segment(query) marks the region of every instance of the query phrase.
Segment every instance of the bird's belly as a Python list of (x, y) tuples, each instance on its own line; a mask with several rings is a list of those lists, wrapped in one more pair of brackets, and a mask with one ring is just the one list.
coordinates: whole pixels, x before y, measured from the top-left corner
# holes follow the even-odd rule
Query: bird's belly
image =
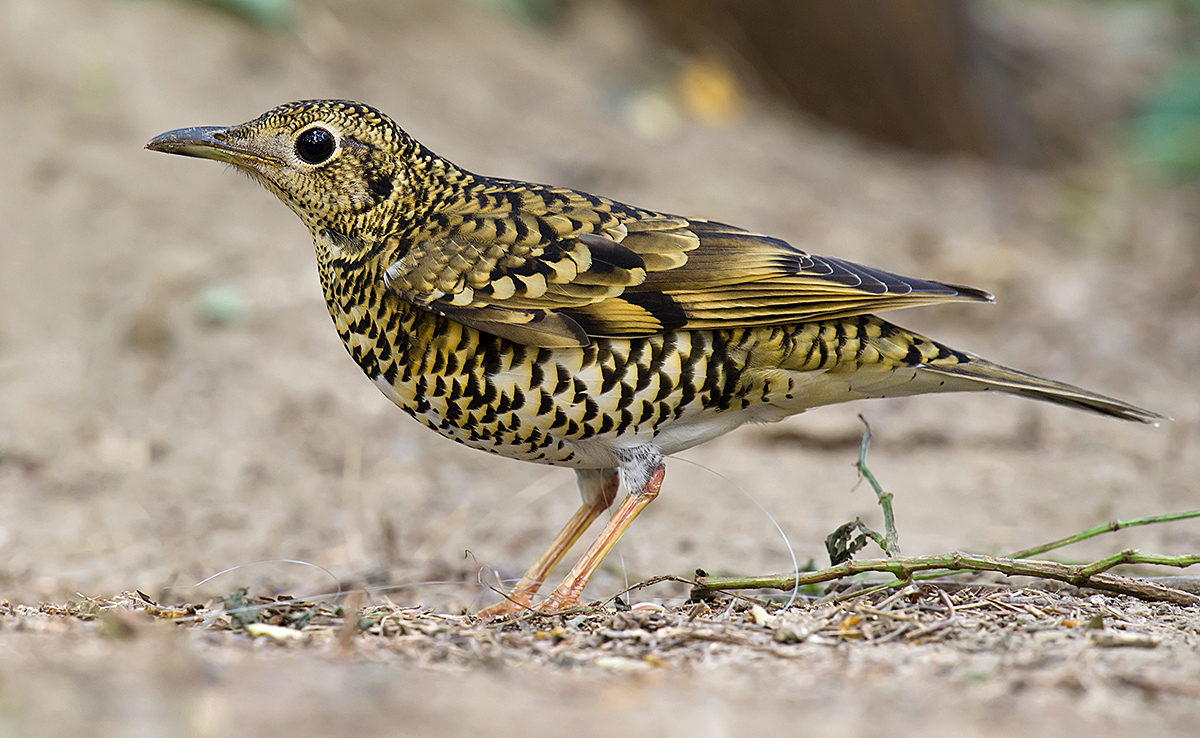
[[(573, 458), (574, 454), (560, 439), (539, 429), (536, 423), (523, 422), (514, 418), (490, 418), (487, 412), (475, 416), (461, 411), (448, 411), (448, 407), (459, 407), (453, 398), (425, 395), (417, 401), (404, 385), (394, 385), (381, 375), (371, 378), (385, 396), (419, 422), (443, 436), (465, 446), (510, 458), (554, 465), (579, 466)], [(483, 424), (483, 418), (491, 421)]]
[(654, 442), (670, 454), (727, 432), (748, 419), (727, 366), (714, 366), (706, 335), (655, 336), (644, 339), (600, 339), (585, 347), (547, 350), (520, 346), (479, 334), (472, 329), (447, 321), (438, 324), (424, 352), (399, 353), (377, 343), (369, 354), (358, 346), (368, 341), (350, 334), (346, 347), (385, 396), (425, 426), (461, 444), (512, 458), (579, 468), (615, 468), (620, 450)]
[(744, 411), (726, 412), (702, 408), (697, 400), (680, 403), (681, 397), (669, 395), (660, 402), (661, 408), (652, 405), (622, 410), (621, 390), (588, 392), (584, 382), (574, 397), (556, 396), (550, 387), (515, 387), (498, 378), (499, 394), (509, 399), (518, 394), (527, 398), (519, 411), (495, 412), (495, 406), (474, 408), (471, 397), (453, 393), (435, 394), (417, 390), (412, 384), (390, 383), (382, 374), (371, 378), (385, 396), (423, 425), (463, 445), (510, 458), (576, 468), (616, 468), (621, 449), (653, 443), (671, 454), (725, 433), (745, 421)]
[(667, 455), (703, 443), (748, 422), (771, 422), (816, 405), (862, 397), (851, 377), (833, 379), (825, 370), (799, 371), (757, 367), (749, 370), (731, 351), (713, 352), (714, 335), (692, 331), (638, 339), (599, 339), (585, 347), (547, 350), (516, 345), (487, 336), (448, 320), (429, 332), (433, 340), (409, 364), (396, 363), (402, 357), (377, 343), (370, 362), (362, 359), (356, 340), (346, 343), (370, 378), (389, 399), (428, 428), (466, 446), (517, 459), (578, 468), (615, 468), (621, 450), (652, 443)]
[(585, 347), (545, 349), (512, 343), (444, 318), (398, 303), (391, 308), (403, 311), (402, 320), (378, 321), (371, 331), (358, 330), (352, 314), (334, 317), (351, 356), (389, 399), (428, 428), (466, 446), (517, 459), (578, 468), (613, 468), (622, 450), (651, 443), (670, 455), (724, 434), (745, 423), (772, 422), (815, 406), (868, 397), (931, 390), (913, 387), (913, 370), (897, 371), (890, 365), (856, 366), (833, 357), (814, 366), (784, 342), (786, 331), (684, 331), (631, 339), (596, 339)]

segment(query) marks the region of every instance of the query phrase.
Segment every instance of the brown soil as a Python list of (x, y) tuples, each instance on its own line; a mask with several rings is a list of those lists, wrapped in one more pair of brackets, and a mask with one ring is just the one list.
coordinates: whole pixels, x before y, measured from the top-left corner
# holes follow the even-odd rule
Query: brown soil
[[(9, 4), (0, 35), (0, 128), (7, 143), (0, 204), (0, 596), (0, 734), (277, 733), (521, 734), (647, 732), (713, 735), (766, 730), (823, 734), (1042, 735), (1069, 721), (1081, 734), (1195, 734), (1200, 628), (1196, 610), (1105, 595), (1013, 589), (923, 590), (763, 614), (732, 602), (694, 609), (680, 585), (656, 585), (631, 597), (666, 607), (485, 627), (459, 615), (494, 598), (480, 580), (518, 575), (575, 507), (573, 474), (465, 451), (408, 421), (359, 376), (327, 323), (303, 226), (258, 186), (209, 164), (141, 152), (145, 139), (170, 127), (239, 122), (279, 102), (303, 97), (344, 96), (375, 103), (435, 150), (479, 171), (576, 186), (663, 210), (697, 214), (781, 235), (808, 249), (995, 291), (999, 306), (944, 306), (895, 316), (900, 323), (1002, 362), (1083, 385), (1171, 414), (1175, 421), (1154, 429), (998, 396), (946, 396), (835, 406), (771, 427), (748, 428), (685, 454), (669, 466), (665, 488), (587, 591), (601, 599), (656, 573), (787, 571), (792, 559), (769, 519), (738, 490), (750, 492), (781, 525), (801, 561), (824, 562), (823, 536), (854, 516), (879, 520), (873, 494), (854, 487), (860, 411), (873, 423), (872, 470), (894, 494), (903, 552), (1011, 551), (1103, 522), (1197, 507), (1200, 335), (1195, 192), (1154, 187), (1112, 154), (1085, 170), (1049, 177), (874, 148), (755, 101), (729, 126), (645, 116), (671, 102), (656, 93), (671, 63), (635, 19), (606, 2), (580, 4), (560, 28), (538, 30), (480, 4), (305, 2), (293, 32), (268, 34), (199, 4), (61, 1)], [(328, 602), (312, 614), (301, 640), (250, 639), (213, 600), (246, 586), (254, 596), (333, 592), (378, 586), (351, 630)], [(1131, 547), (1170, 554), (1200, 550), (1200, 527), (1191, 521), (1106, 535), (1065, 553), (1083, 560)], [(125, 592), (141, 590), (155, 603), (213, 604), (178, 617)], [(293, 564), (254, 564), (268, 559), (303, 559), (333, 573)], [(1096, 131), (1098, 142), (1119, 142), (1119, 131)], [(243, 564), (199, 588), (198, 580)]]

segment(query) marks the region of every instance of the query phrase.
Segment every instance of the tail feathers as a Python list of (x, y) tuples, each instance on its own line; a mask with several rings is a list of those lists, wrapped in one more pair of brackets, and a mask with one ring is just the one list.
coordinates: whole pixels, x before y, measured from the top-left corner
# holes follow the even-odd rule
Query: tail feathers
[(971, 356), (967, 362), (952, 364), (923, 364), (920, 371), (944, 377), (955, 390), (996, 390), (1127, 420), (1157, 425), (1167, 417), (1122, 401), (1095, 393), (1064, 383), (1042, 378)]

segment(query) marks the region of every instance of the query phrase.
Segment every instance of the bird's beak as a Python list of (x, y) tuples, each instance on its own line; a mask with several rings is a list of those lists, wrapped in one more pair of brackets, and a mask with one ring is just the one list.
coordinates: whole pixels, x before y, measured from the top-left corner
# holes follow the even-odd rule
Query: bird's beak
[(270, 163), (270, 158), (255, 150), (232, 142), (228, 136), (228, 128), (207, 126), (180, 129), (169, 131), (152, 138), (145, 146), (149, 150), (215, 160), (245, 166), (257, 163)]

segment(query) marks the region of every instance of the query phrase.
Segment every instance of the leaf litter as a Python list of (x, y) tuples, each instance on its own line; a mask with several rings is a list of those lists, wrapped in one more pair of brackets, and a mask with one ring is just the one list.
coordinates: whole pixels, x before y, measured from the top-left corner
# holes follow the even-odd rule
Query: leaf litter
[[(812, 649), (855, 649), (900, 645), (919, 653), (934, 644), (969, 653), (1072, 653), (1092, 649), (1197, 648), (1200, 644), (1200, 615), (1195, 609), (1119, 596), (993, 585), (946, 588), (933, 584), (911, 584), (894, 591), (867, 591), (859, 596), (823, 599), (791, 607), (730, 597), (667, 606), (648, 603), (622, 608), (593, 606), (572, 614), (549, 616), (534, 614), (487, 623), (467, 614), (450, 614), (382, 599), (358, 605), (343, 597), (342, 603), (249, 595), (244, 589), (208, 603), (160, 604), (142, 592), (129, 592), (110, 598), (81, 597), (65, 604), (21, 605), (0, 604), (0, 630), (36, 633), (94, 633), (103, 637), (134, 638), (159, 626), (195, 632), (226, 642), (260, 641), (273, 647), (310, 649), (351, 657), (390, 658), (425, 667), (519, 666), (533, 664), (561, 668), (591, 668), (617, 672), (683, 668), (725, 658), (804, 659)], [(1200, 696), (1200, 688), (1159, 679), (1155, 689)], [(1137, 674), (1119, 674), (1115, 678), (1127, 682)]]

